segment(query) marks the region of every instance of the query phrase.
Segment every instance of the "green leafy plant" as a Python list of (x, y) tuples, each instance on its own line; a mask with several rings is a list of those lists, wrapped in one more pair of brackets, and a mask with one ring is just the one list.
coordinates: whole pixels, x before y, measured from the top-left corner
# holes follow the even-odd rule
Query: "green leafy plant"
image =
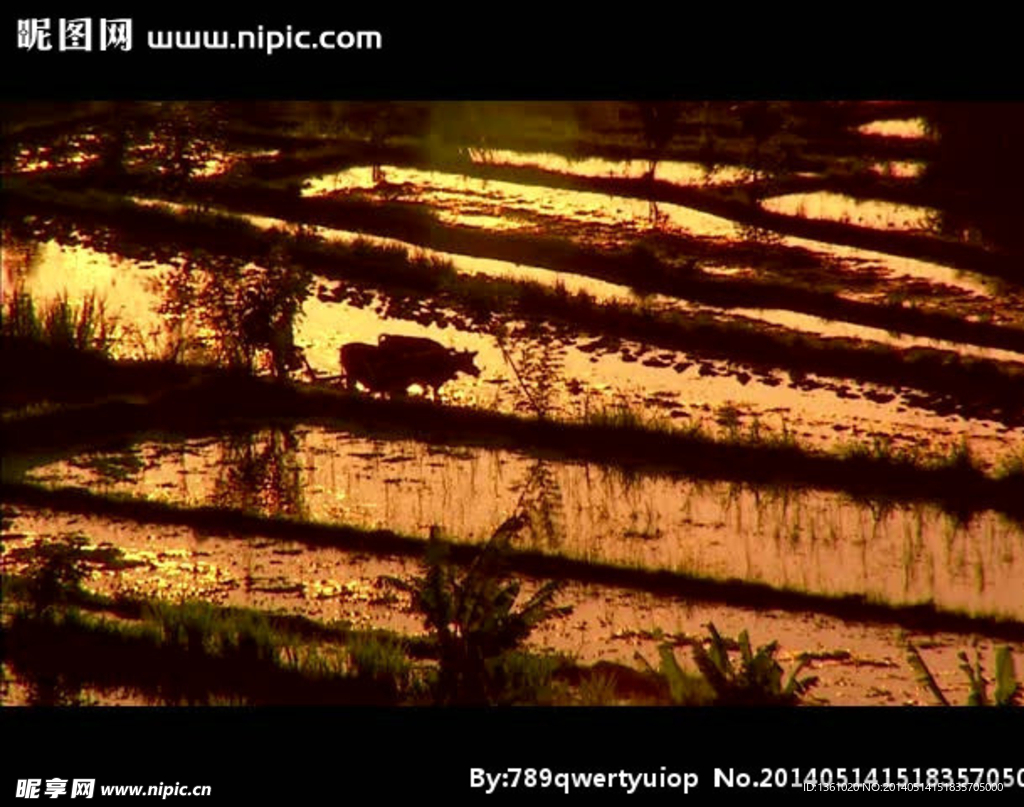
[[(965, 650), (958, 651), (959, 666), (967, 678), (969, 689), (966, 706), (1009, 706), (1020, 705), (1024, 699), (1024, 684), (1017, 679), (1012, 651), (1009, 646), (1003, 645), (995, 649), (995, 679), (987, 679), (982, 663), (979, 649), (975, 645), (975, 654), (973, 666)], [(938, 684), (919, 651), (908, 638), (903, 637), (908, 662), (917, 675), (918, 682), (929, 691), (939, 705), (950, 706), (949, 700)], [(989, 685), (995, 683), (995, 691), (989, 696)]]
[(995, 678), (996, 688), (994, 695), (994, 704), (998, 706), (1004, 706), (1021, 705), (1024, 701), (1024, 684), (1017, 679), (1012, 651), (1009, 646), (1003, 645), (996, 650), (995, 657), (996, 674)]
[(659, 666), (656, 671), (639, 652), (635, 657), (644, 664), (649, 673), (660, 677), (667, 687), (669, 696), (673, 704), (681, 706), (696, 706), (712, 704), (715, 700), (716, 694), (704, 677), (688, 672), (681, 667), (674, 653), (673, 647), (669, 642), (659, 646)]
[[(747, 631), (743, 631), (736, 642), (721, 637), (713, 624), (709, 622), (710, 646), (706, 651), (702, 643), (695, 643), (692, 647), (694, 662), (715, 693), (717, 703), (727, 705), (795, 705), (818, 681), (817, 677), (811, 676), (800, 679), (797, 675), (810, 661), (802, 655), (783, 683), (783, 670), (775, 657), (779, 644), (774, 641), (753, 651)], [(729, 657), (728, 648), (730, 644), (738, 645), (741, 656), (739, 665), (735, 666)]]
[(440, 666), (437, 697), (445, 703), (495, 703), (503, 700), (503, 673), (508, 672), (507, 654), (519, 647), (537, 625), (551, 618), (569, 613), (572, 609), (554, 606), (553, 602), (561, 584), (555, 580), (544, 584), (520, 607), (516, 607), (521, 587), (520, 581), (510, 578), (505, 567), (505, 557), (511, 541), (526, 524), (527, 516), (519, 513), (502, 524), (462, 575), (449, 561), (449, 547), (434, 534), (428, 546), (424, 575), (409, 581), (385, 577), (389, 583), (411, 595), (413, 608), (424, 616), (424, 625), (438, 641)]

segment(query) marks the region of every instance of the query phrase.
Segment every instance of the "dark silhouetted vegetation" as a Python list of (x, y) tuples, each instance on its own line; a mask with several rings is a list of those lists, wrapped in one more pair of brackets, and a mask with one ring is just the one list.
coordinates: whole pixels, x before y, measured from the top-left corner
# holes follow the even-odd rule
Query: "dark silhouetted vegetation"
[(510, 542), (526, 524), (525, 516), (519, 514), (503, 522), (477, 556), (461, 574), (449, 563), (447, 546), (435, 539), (428, 545), (424, 576), (410, 581), (388, 578), (391, 584), (411, 595), (413, 609), (424, 615), (424, 626), (435, 636), (440, 648), (439, 697), (445, 703), (494, 703), (512, 699), (524, 687), (533, 691), (555, 668), (544, 675), (535, 662), (526, 662), (524, 657), (511, 655), (539, 623), (566, 614), (572, 609), (556, 607), (552, 604), (562, 583), (552, 581), (543, 585), (517, 609), (521, 583), (509, 576), (506, 566)]

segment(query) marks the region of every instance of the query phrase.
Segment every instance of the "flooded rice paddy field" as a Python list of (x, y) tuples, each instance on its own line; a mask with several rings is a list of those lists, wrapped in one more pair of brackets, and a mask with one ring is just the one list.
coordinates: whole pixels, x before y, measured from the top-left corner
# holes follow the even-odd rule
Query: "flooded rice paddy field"
[[(878, 301), (897, 294), (921, 307), (946, 307), (951, 302), (991, 321), (1022, 325), (1021, 292), (998, 286), (985, 277), (928, 261), (758, 229), (705, 211), (665, 202), (472, 177), (446, 171), (432, 171), (394, 166), (368, 166), (308, 179), (302, 193), (308, 197), (368, 198), (429, 208), (441, 223), (464, 227), (561, 237), (573, 243), (601, 248), (628, 247), (639, 239), (671, 263), (673, 255), (708, 255), (700, 267), (707, 271), (741, 277), (766, 277), (843, 286), (863, 298)], [(934, 210), (880, 200), (864, 200), (827, 192), (788, 195), (764, 201), (764, 207), (799, 218), (821, 218), (875, 229), (932, 231), (938, 215)], [(714, 247), (757, 245), (780, 256), (770, 264), (715, 257)], [(373, 179), (377, 171), (383, 172), (385, 183)]]
[(597, 465), (538, 459), (512, 452), (368, 439), (311, 426), (194, 440), (139, 443), (119, 452), (90, 453), (30, 468), (23, 479), (50, 487), (79, 487), (105, 495), (138, 497), (188, 508), (218, 507), (315, 522), (389, 530), (426, 540), (433, 529), (457, 541), (482, 544), (509, 515), (523, 508), (531, 520), (521, 548), (603, 564), (670, 571), (720, 581), (735, 579), (830, 596), (863, 594), (872, 600), (903, 606), (929, 601), (940, 609), (1008, 619), (1024, 619), (1020, 582), (1024, 577), (1024, 531), (1008, 518), (986, 511), (965, 523), (933, 506), (856, 501), (843, 494), (812, 490), (710, 482), (632, 474)]
[[(571, 295), (587, 295), (598, 303), (614, 303), (637, 306), (652, 312), (677, 312), (710, 317), (723, 322), (742, 322), (765, 327), (769, 325), (824, 337), (855, 339), (901, 348), (928, 348), (953, 352), (959, 355), (1024, 364), (1024, 353), (935, 338), (919, 337), (895, 331), (781, 309), (738, 307), (725, 308), (696, 303), (665, 294), (641, 292), (629, 286), (579, 274), (470, 255), (431, 249), (406, 241), (315, 225), (309, 230), (329, 242), (348, 244), (367, 243), (384, 248), (398, 248), (423, 258), (450, 264), (460, 276), (478, 276), (528, 282)], [(968, 297), (988, 298), (992, 296), (991, 284), (980, 278), (972, 278), (912, 259), (894, 260), (892, 271), (933, 284), (936, 289), (958, 289)], [(246, 215), (242, 219), (264, 229), (286, 230), (290, 222), (280, 218)], [(852, 265), (865, 265), (871, 261), (870, 252), (847, 250)], [(741, 274), (738, 268), (715, 267), (711, 273)], [(326, 285), (323, 279), (316, 278), (321, 298)], [(156, 204), (171, 209), (181, 207)], [(1004, 302), (1012, 305), (1013, 298)]]
[[(383, 332), (430, 338), (453, 348), (476, 351), (480, 377), (460, 375), (442, 390), (445, 401), (501, 411), (528, 411), (530, 400), (516, 379), (516, 370), (532, 356), (546, 350), (560, 367), (550, 386), (548, 406), (553, 414), (573, 419), (600, 411), (628, 409), (643, 418), (689, 426), (693, 423), (726, 436), (732, 431), (788, 432), (812, 447), (835, 448), (853, 441), (885, 440), (894, 446), (941, 454), (964, 440), (978, 457), (995, 463), (1024, 441), (1024, 426), (966, 417), (934, 404), (928, 395), (858, 381), (751, 368), (738, 364), (613, 337), (583, 337), (562, 328), (532, 329), (528, 323), (511, 321), (503, 343), (490, 333), (450, 325), (442, 326), (389, 315), (392, 307), (386, 292), (349, 294), (341, 283), (314, 276), (310, 287), (318, 291), (306, 298), (295, 326), (295, 338), (313, 369), (325, 379), (340, 375), (339, 348), (349, 342), (375, 343)], [(211, 335), (198, 316), (170, 328), (167, 303), (180, 267), (119, 257), (82, 246), (69, 246), (50, 241), (23, 247), (31, 259), (4, 252), (4, 288), (24, 288), (41, 301), (65, 294), (75, 303), (95, 294), (117, 325), (113, 354), (123, 358), (159, 358), (185, 333), (197, 342)], [(760, 312), (760, 321), (779, 320), (779, 328), (800, 319), (813, 333), (815, 319), (784, 312)], [(1019, 365), (1017, 353), (964, 346), (964, 353)], [(843, 325), (826, 322), (821, 335), (840, 336)], [(921, 341), (890, 338), (908, 349)], [(473, 268), (481, 274), (500, 271), (487, 265)], [(864, 329), (853, 327), (849, 337), (863, 336)], [(708, 313), (708, 307), (692, 306), (694, 313)], [(201, 269), (190, 268), (192, 276), (204, 274)]]
[[(8, 508), (11, 519), (3, 537), (7, 553), (36, 539), (83, 533), (95, 543), (120, 547), (134, 565), (124, 570), (95, 572), (85, 585), (98, 592), (174, 600), (199, 598), (222, 605), (255, 608), (271, 613), (297, 614), (328, 622), (340, 620), (359, 628), (387, 628), (414, 636), (424, 633), (420, 615), (411, 612), (406, 596), (381, 583), (381, 576), (407, 578), (422, 572), (417, 561), (404, 557), (321, 548), (254, 535), (239, 536), (189, 528), (139, 524), (134, 521), (75, 515), (22, 506)], [(563, 590), (558, 601), (574, 609), (569, 616), (543, 624), (529, 638), (530, 649), (569, 654), (583, 664), (607, 661), (636, 668), (638, 653), (655, 665), (659, 643), (672, 641), (679, 659), (688, 656), (687, 639), (704, 635), (710, 621), (726, 636), (748, 630), (755, 646), (773, 639), (780, 641), (779, 661), (788, 669), (802, 652), (815, 656), (808, 669), (821, 680), (812, 693), (820, 702), (838, 705), (905, 705), (930, 703), (907, 664), (897, 628), (805, 612), (744, 608), (679, 597), (656, 596), (639, 590), (571, 582)], [(956, 653), (970, 645), (969, 636), (944, 633), (910, 633), (942, 688), (954, 702), (965, 702), (967, 691)], [(140, 703), (138, 693), (83, 692), (96, 703)], [(5, 703), (18, 703), (17, 678), (10, 679)], [(995, 643), (983, 638), (977, 646), (988, 659)], [(537, 582), (525, 579), (524, 597), (534, 590)], [(1023, 643), (1010, 643), (1016, 653), (1024, 652)]]
[(909, 231), (928, 232), (934, 228), (934, 222), (940, 215), (939, 210), (876, 200), (861, 201), (830, 192), (818, 192), (805, 194), (792, 194), (769, 198), (763, 204), (764, 208), (776, 212), (817, 219), (825, 219), (878, 229), (891, 229)]
[[(88, 168), (100, 163), (101, 156), (96, 150), (103, 140), (100, 136), (92, 133), (74, 137), (56, 145), (37, 145), (20, 149), (14, 156), (10, 173), (29, 175), (55, 169), (60, 170), (70, 167)], [(222, 175), (256, 160), (272, 159), (280, 156), (280, 150), (252, 148), (220, 149), (203, 148), (188, 156), (196, 162), (192, 175), (196, 177), (208, 177)], [(142, 166), (153, 157), (155, 149), (151, 146), (140, 146), (130, 150), (125, 162), (127, 168)]]
[[(561, 604), (574, 606), (572, 615), (540, 626), (530, 646), (636, 667), (636, 653), (655, 663), (659, 641), (676, 640), (679, 652), (712, 621), (726, 635), (748, 629), (755, 645), (778, 639), (784, 665), (807, 651), (822, 682), (814, 695), (834, 704), (925, 703), (893, 623), (842, 618), (812, 603), (847, 596), (881, 608), (931, 607), (939, 615), (1024, 624), (1024, 527), (993, 511), (958, 516), (932, 504), (856, 499), (843, 492), (636, 472), (534, 453), (369, 437), (358, 429), (292, 423), (287, 426), (246, 423), (206, 437), (126, 434), (111, 445), (4, 456), (4, 481), (54, 492), (85, 491), (97, 501), (156, 503), (183, 515), (180, 525), (18, 503), (4, 507), (2, 564), (13, 572), (12, 550), (75, 533), (126, 552), (129, 568), (94, 572), (87, 585), (101, 592), (176, 600), (190, 598), (419, 634), (423, 626), (404, 595), (381, 583), (382, 574), (407, 578), (419, 570), (414, 550), (437, 533), (459, 544), (481, 545), (514, 512), (529, 518), (515, 549), (571, 570)], [(197, 208), (235, 222), (310, 242), (403, 254), (452, 273), (451, 286), (477, 279), (511, 281), (634, 315), (677, 317), (781, 340), (806, 335), (864, 353), (940, 351), (952, 360), (981, 360), (1014, 372), (1024, 366), (1024, 351), (961, 339), (901, 331), (901, 310), (1003, 328), (1006, 342), (1016, 344), (1024, 323), (1023, 288), (955, 261), (914, 255), (912, 244), (943, 241), (983, 254), (991, 245), (969, 226), (953, 234), (941, 205), (905, 190), (927, 173), (935, 135), (924, 118), (885, 118), (845, 131), (864, 140), (865, 157), (789, 174), (776, 190), (756, 142), (750, 164), (642, 156), (621, 159), (529, 149), (465, 147), (458, 160), (419, 166), (346, 157), (331, 167), (278, 144), (197, 148), (183, 191), (161, 194), (159, 182), (123, 191), (121, 202), (185, 221)], [(438, 400), (444, 407), (578, 421), (614, 414), (660, 428), (697, 428), (726, 442), (752, 435), (787, 435), (809, 450), (841, 451), (855, 442), (935, 456), (961, 445), (989, 472), (1024, 446), (1024, 412), (960, 407), (947, 394), (793, 369), (784, 354), (773, 365), (724, 357), (711, 346), (680, 350), (567, 322), (495, 310), (488, 326), (430, 294), (416, 303), (388, 277), (349, 279), (343, 263), (328, 272), (306, 271), (288, 327), (307, 364), (291, 380), (321, 389), (341, 389), (340, 347), (390, 334), (423, 337), (474, 354), (480, 376), (460, 375), (444, 385)], [(217, 361), (231, 307), (217, 297), (224, 256), (195, 247), (140, 248), (112, 212), (109, 230), (76, 223), (65, 207), (56, 214), (65, 236), (26, 237), (35, 220), (4, 230), (3, 295), (25, 293), (41, 311), (52, 300), (100, 300), (111, 327), (110, 355), (117, 360)], [(200, 508), (252, 515), (295, 525), (385, 530), (411, 542), (405, 555), (232, 530), (185, 526)], [(719, 282), (739, 292), (747, 282), (835, 296), (837, 316), (827, 318), (782, 305), (709, 304), (670, 294), (642, 274), (653, 259), (668, 278)], [(37, 145), (17, 151), (12, 176), (25, 183), (102, 168), (96, 136), (87, 133), (55, 149)], [(243, 198), (217, 209), (218, 193), (265, 167), (296, 165), (273, 193), (292, 188), (294, 209), (255, 212)], [(956, 653), (970, 644), (965, 633), (931, 632), (914, 636), (942, 688), (958, 703), (967, 697)], [(722, 596), (672, 596), (636, 585), (596, 584), (577, 572), (588, 567), (671, 573)], [(843, 319), (842, 301), (885, 308), (891, 328)], [(585, 257), (636, 254), (636, 276), (608, 276)], [(794, 234), (786, 220), (850, 228), (839, 243)], [(756, 608), (728, 601), (733, 586), (762, 586), (769, 604)], [(536, 261), (505, 260), (513, 239), (537, 239)], [(876, 195), (828, 189), (832, 180), (877, 184)], [(152, 160), (156, 146), (129, 149), (128, 173)], [(305, 216), (310, 204), (339, 211), (330, 228)], [(274, 374), (272, 350), (255, 350), (255, 373)], [(896, 238), (892, 251), (858, 240), (864, 232)], [(269, 276), (280, 266), (253, 261), (240, 274)], [(807, 597), (808, 608), (793, 607), (789, 594)], [(750, 216), (729, 216), (742, 199)], [(765, 215), (778, 230), (750, 224)], [(980, 640), (986, 659), (997, 641)], [(362, 216), (349, 227), (346, 210)], [(567, 267), (564, 254), (584, 256)]]

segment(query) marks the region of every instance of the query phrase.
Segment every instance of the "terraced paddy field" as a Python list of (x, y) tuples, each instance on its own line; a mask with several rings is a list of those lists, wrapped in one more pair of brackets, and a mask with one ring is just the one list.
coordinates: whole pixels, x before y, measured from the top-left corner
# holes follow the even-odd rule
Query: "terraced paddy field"
[[(118, 104), (42, 119), (28, 109), (7, 129), (3, 245), (3, 545), (6, 703), (651, 703), (958, 704), (978, 695), (959, 654), (983, 661), (989, 698), (1020, 699), (1004, 686), (1024, 652), (1024, 293), (1019, 201), (1006, 189), (1022, 169), (986, 132), (1021, 129), (1021, 105), (987, 106), (970, 127), (954, 104), (762, 103)], [(741, 683), (743, 632), (776, 673)], [(716, 679), (707, 659), (731, 658), (737, 675)], [(204, 671), (175, 684), (178, 667)]]

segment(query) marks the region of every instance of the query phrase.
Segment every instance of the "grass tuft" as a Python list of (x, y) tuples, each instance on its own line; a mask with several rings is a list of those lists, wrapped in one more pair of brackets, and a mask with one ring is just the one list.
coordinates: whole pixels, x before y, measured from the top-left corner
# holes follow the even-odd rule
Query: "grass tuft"
[(87, 295), (79, 306), (73, 305), (65, 293), (52, 300), (41, 309), (37, 309), (34, 297), (23, 289), (17, 289), (6, 298), (0, 311), (0, 332), (4, 337), (39, 342), (57, 348), (91, 352), (109, 356), (113, 343), (114, 320), (106, 315), (104, 301), (94, 294)]

